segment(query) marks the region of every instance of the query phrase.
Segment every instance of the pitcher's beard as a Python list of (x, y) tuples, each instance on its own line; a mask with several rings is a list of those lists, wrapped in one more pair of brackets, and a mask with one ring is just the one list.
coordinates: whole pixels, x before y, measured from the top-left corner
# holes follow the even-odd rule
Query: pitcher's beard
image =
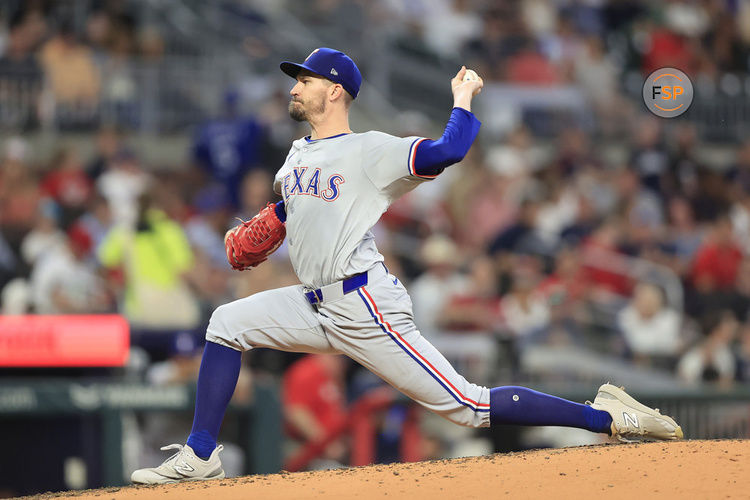
[[(290, 117), (296, 121), (300, 122), (305, 121), (309, 121), (310, 116), (305, 110), (303, 105), (297, 101), (290, 101), (288, 109)], [(323, 114), (326, 108), (326, 102), (325, 97), (321, 97), (320, 102), (311, 110), (313, 116)], [(294, 105), (297, 103), (301, 104), (298, 106)]]
[(301, 122), (306, 121), (306, 115), (304, 109), (301, 105), (296, 107), (296, 101), (290, 101), (288, 108), (289, 115), (294, 121)]

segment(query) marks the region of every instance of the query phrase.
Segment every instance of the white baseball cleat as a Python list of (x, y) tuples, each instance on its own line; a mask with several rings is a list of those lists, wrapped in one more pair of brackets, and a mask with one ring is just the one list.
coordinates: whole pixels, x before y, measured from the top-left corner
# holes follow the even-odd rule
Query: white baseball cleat
[(612, 418), (612, 436), (623, 442), (635, 442), (647, 440), (675, 440), (683, 438), (683, 432), (680, 426), (670, 417), (661, 414), (658, 409), (652, 409), (640, 403), (622, 389), (608, 383), (601, 386), (591, 408), (608, 412)]
[(217, 479), (224, 479), (225, 475), (218, 454), (223, 449), (223, 445), (218, 445), (207, 460), (197, 457), (191, 447), (187, 445), (172, 444), (161, 448), (161, 450), (177, 449), (178, 451), (156, 468), (145, 468), (134, 471), (131, 476), (131, 481), (135, 484), (164, 484), (191, 481)]

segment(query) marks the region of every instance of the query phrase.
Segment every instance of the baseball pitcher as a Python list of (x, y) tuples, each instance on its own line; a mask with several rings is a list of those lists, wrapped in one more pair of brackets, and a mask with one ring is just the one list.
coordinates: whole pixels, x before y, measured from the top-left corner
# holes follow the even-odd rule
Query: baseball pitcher
[(158, 467), (137, 470), (131, 475), (134, 483), (149, 484), (224, 478), (217, 441), (221, 423), (236, 384), (243, 352), (258, 347), (309, 353), (337, 353), (347, 355), (426, 408), (462, 426), (483, 427), (500, 424), (570, 426), (610, 435), (623, 440), (671, 440), (683, 438), (682, 430), (673, 419), (643, 405), (615, 385), (602, 384), (593, 404), (579, 404), (518, 386), (487, 388), (466, 381), (420, 333), (414, 322), (410, 297), (400, 280), (388, 272), (370, 230), (393, 201), (465, 157), (481, 126), (471, 111), (472, 98), (482, 90), (483, 80), (463, 66), (451, 81), (454, 105), (443, 135), (436, 140), (419, 137), (397, 137), (375, 131), (355, 133), (349, 127), (348, 111), (359, 93), (362, 77), (355, 63), (345, 53), (324, 47), (314, 50), (303, 63), (282, 62), (279, 68), (296, 81), (290, 92), (289, 115), (295, 120), (309, 122), (311, 134), (294, 141), (285, 161), (275, 177), (274, 188), (284, 199), (226, 234), (227, 258), (235, 269), (242, 270), (257, 266), (286, 239), (292, 264), (302, 284), (259, 293), (218, 307), (211, 317), (198, 381), (194, 423), (186, 444), (163, 447), (177, 452)]

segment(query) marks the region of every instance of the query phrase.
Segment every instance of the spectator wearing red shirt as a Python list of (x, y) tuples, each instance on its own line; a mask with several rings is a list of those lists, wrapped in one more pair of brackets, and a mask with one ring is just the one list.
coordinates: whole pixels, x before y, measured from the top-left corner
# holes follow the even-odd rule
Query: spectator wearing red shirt
[(692, 270), (692, 278), (694, 286), (703, 293), (715, 290), (728, 291), (733, 288), (737, 279), (739, 267), (743, 257), (740, 249), (734, 240), (731, 221), (728, 216), (722, 216), (715, 223), (709, 236), (702, 246), (697, 251)]
[(42, 183), (42, 191), (56, 201), (62, 209), (61, 222), (62, 227), (67, 227), (78, 217), (83, 214), (93, 191), (93, 186), (82, 165), (76, 152), (69, 149), (64, 149), (57, 152), (52, 163), (52, 169), (45, 177)]
[(666, 28), (658, 28), (650, 33), (648, 49), (643, 58), (643, 72), (647, 75), (659, 68), (668, 67), (678, 68), (689, 74), (693, 72), (695, 59), (694, 48), (688, 38)]
[[(292, 364), (283, 377), (283, 407), (288, 433), (303, 443), (309, 443), (321, 439), (330, 433), (348, 417), (344, 395), (344, 378), (345, 366), (343, 356), (313, 354), (306, 356)], [(324, 453), (324, 458), (341, 462), (346, 452), (343, 440), (339, 439), (328, 446)]]
[(557, 85), (561, 83), (561, 78), (556, 67), (545, 57), (539, 53), (529, 42), (524, 49), (514, 56), (508, 62), (507, 73), (508, 81), (519, 84), (537, 85), (548, 86)]

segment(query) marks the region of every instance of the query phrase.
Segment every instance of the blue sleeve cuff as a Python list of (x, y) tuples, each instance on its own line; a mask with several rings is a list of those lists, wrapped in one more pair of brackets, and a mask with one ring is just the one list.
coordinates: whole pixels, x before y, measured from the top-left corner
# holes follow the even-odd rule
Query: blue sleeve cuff
[(286, 219), (286, 214), (284, 200), (278, 201), (275, 205), (274, 209), (277, 216), (282, 223), (285, 223)]
[(433, 178), (442, 172), (445, 168), (462, 160), (470, 148), (478, 133), (481, 123), (474, 114), (462, 108), (454, 107), (443, 134), (437, 141), (428, 140), (422, 140), (417, 144), (414, 156), (414, 170), (413, 175), (426, 178)]

